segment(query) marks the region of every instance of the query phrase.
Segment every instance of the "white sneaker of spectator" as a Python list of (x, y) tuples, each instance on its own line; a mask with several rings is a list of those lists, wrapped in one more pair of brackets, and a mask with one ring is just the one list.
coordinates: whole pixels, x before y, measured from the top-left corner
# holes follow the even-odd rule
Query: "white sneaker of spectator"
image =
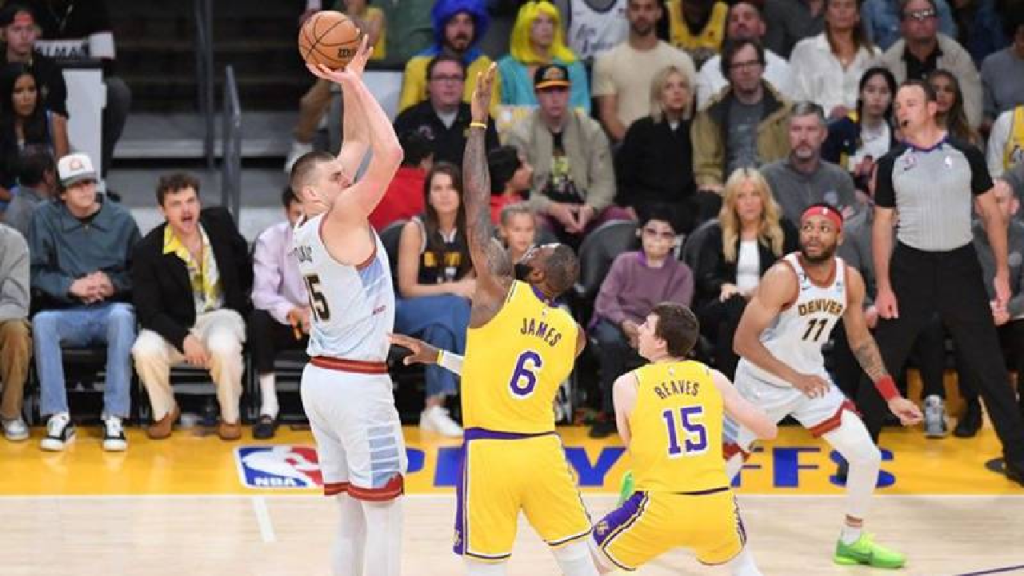
[(12, 420), (3, 419), (2, 422), (3, 433), (5, 438), (10, 441), (22, 441), (29, 438), (29, 430), (25, 422), (19, 417)]
[(942, 438), (948, 435), (948, 428), (945, 417), (944, 400), (937, 395), (930, 395), (925, 399), (924, 406), (924, 420), (925, 436), (929, 438)]
[(313, 147), (312, 143), (302, 143), (297, 141), (293, 141), (285, 162), (284, 168), (284, 172), (290, 174), (295, 163), (299, 158), (308, 153), (313, 151)]
[(463, 430), (449, 415), (448, 411), (440, 406), (433, 406), (421, 413), (420, 424), (421, 430), (438, 433), (444, 436), (453, 437), (461, 437), (463, 434)]
[(47, 435), (42, 440), (40, 444), (41, 449), (47, 451), (63, 451), (67, 445), (73, 442), (75, 438), (75, 429), (70, 420), (69, 414), (65, 412), (52, 415), (47, 422)]
[(125, 451), (127, 447), (126, 438), (124, 432), (121, 418), (112, 416), (103, 419), (103, 429), (104, 433), (102, 446), (105, 451), (116, 452)]

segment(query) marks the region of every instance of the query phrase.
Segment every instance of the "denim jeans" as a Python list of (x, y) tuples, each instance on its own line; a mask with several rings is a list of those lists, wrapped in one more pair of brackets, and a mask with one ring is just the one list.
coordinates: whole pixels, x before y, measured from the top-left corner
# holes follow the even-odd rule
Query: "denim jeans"
[[(466, 337), (470, 316), (470, 301), (459, 296), (447, 294), (448, 295), (428, 296), (397, 300), (395, 324), (395, 332), (418, 337), (439, 349), (461, 354), (465, 352)], [(447, 370), (435, 365), (428, 365), (425, 369), (426, 391), (428, 397), (455, 394), (457, 390), (457, 377)]]
[(75, 347), (106, 346), (107, 353), (103, 416), (129, 417), (130, 407), (131, 349), (136, 337), (136, 324), (133, 306), (122, 303), (109, 303), (59, 310), (44, 310), (35, 315), (32, 321), (37, 369), (41, 385), (41, 413), (46, 416), (69, 411), (62, 357), (62, 346)]

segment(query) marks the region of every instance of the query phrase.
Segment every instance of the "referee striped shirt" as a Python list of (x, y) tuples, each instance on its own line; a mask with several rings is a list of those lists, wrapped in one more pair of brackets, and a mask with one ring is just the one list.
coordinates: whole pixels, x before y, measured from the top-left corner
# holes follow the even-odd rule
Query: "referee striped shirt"
[(919, 148), (907, 143), (901, 143), (890, 150), (878, 163), (875, 199), (876, 206), (898, 209), (898, 241), (910, 247), (923, 251), (942, 252), (954, 250), (972, 242), (972, 221), (973, 197), (989, 191), (993, 185), (982, 153), (973, 145), (946, 137), (931, 148)]

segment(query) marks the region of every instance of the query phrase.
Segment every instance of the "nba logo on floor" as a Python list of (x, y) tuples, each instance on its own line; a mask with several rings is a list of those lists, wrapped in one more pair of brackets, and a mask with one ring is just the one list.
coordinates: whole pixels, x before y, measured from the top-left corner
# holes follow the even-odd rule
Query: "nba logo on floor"
[(303, 489), (322, 487), (322, 478), (315, 449), (308, 446), (276, 445), (278, 446), (245, 446), (237, 448), (235, 452), (241, 483), (248, 488), (258, 488)]

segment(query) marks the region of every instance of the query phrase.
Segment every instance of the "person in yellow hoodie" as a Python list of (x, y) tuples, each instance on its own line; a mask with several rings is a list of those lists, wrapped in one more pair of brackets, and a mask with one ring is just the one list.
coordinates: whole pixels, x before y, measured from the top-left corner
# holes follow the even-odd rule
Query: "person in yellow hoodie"
[[(427, 67), (430, 61), (439, 54), (446, 53), (461, 58), (466, 67), (466, 79), (463, 100), (468, 102), (476, 85), (478, 74), (487, 71), (492, 61), (476, 46), (489, 27), (490, 20), (482, 0), (438, 0), (431, 13), (434, 24), (435, 44), (410, 59), (406, 64), (399, 104), (399, 112), (427, 99)], [(492, 95), (491, 106), (492, 111), (496, 110), (498, 94), (496, 90)]]

